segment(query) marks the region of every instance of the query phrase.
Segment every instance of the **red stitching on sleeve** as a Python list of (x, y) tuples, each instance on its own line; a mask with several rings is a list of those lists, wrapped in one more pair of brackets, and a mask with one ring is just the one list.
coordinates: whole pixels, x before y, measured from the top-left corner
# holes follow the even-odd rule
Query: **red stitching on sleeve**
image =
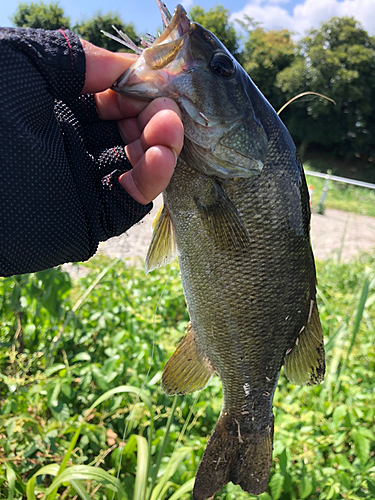
[(71, 82), (73, 83), (74, 65), (73, 54), (71, 45), (68, 38), (66, 34), (62, 28), (59, 29), (59, 30), (62, 34), (64, 37), (66, 41), (70, 52), (71, 66), (72, 71)]

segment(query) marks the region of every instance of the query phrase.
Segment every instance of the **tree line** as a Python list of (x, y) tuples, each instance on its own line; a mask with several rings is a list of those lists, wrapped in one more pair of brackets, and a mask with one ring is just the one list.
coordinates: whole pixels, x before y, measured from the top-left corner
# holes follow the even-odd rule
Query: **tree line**
[[(189, 18), (201, 24), (215, 34), (241, 64), (266, 97), (277, 110), (296, 95), (309, 91), (320, 93), (334, 100), (335, 104), (321, 97), (309, 95), (293, 102), (282, 113), (281, 117), (291, 133), (302, 155), (307, 148), (314, 148), (332, 153), (336, 156), (351, 159), (358, 158), (366, 162), (375, 161), (375, 37), (368, 34), (357, 20), (351, 17), (334, 17), (317, 29), (312, 29), (301, 41), (295, 42), (289, 30), (265, 30), (254, 20), (248, 17), (241, 21), (241, 34), (229, 20), (229, 10), (218, 4), (209, 11), (195, 5), (189, 12)], [(118, 43), (102, 35), (101, 30), (113, 32), (112, 25), (116, 26), (127, 34), (137, 45), (141, 41), (131, 20), (125, 22), (117, 12), (97, 13), (92, 17), (73, 24), (58, 3), (40, 3), (20, 3), (11, 19), (15, 26), (50, 29), (69, 28), (88, 41), (112, 51), (125, 50)]]

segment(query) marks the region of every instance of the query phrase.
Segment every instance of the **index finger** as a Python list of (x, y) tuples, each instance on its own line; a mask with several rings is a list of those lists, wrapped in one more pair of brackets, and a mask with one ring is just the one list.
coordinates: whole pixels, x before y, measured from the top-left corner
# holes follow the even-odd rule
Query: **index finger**
[(96, 46), (85, 40), (81, 39), (81, 41), (85, 54), (86, 67), (85, 82), (82, 93), (94, 93), (103, 91), (109, 88), (121, 74), (133, 64), (137, 59), (136, 54), (122, 53), (115, 53)]
[(96, 106), (99, 118), (103, 120), (120, 120), (126, 118), (137, 116), (148, 105), (148, 101), (143, 101), (115, 93), (108, 88), (137, 60), (136, 54), (122, 53), (114, 53), (96, 46), (82, 39), (81, 42), (85, 53), (86, 67), (85, 83), (82, 93), (95, 93)]
[(113, 120), (118, 121), (127, 118), (137, 117), (141, 111), (143, 111), (148, 105), (150, 101), (141, 100), (126, 96), (115, 92), (110, 89), (106, 90), (106, 91), (95, 94), (96, 106), (99, 118), (103, 120)]

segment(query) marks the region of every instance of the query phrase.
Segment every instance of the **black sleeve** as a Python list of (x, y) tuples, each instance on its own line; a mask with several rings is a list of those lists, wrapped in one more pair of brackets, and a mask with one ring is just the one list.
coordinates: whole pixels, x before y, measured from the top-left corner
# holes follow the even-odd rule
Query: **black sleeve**
[(78, 36), (68, 31), (50, 31), (15, 28), (2, 28), (0, 35), (0, 276), (7, 276), (46, 269), (67, 262), (87, 260), (95, 253), (99, 242), (124, 232), (150, 211), (153, 204), (140, 205), (127, 194), (118, 182), (119, 175), (132, 167), (124, 154), (124, 145), (115, 123), (98, 119), (93, 95), (80, 96), (85, 78), (85, 56)]

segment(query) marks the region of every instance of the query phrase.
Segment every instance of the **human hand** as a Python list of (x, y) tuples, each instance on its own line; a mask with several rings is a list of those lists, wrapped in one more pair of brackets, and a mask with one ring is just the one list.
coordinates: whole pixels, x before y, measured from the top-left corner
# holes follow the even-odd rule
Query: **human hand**
[(125, 144), (127, 157), (134, 168), (118, 177), (120, 184), (134, 200), (141, 204), (146, 205), (162, 192), (167, 186), (173, 174), (177, 158), (183, 146), (183, 129), (180, 110), (173, 100), (166, 98), (158, 98), (151, 102), (142, 101), (119, 94), (107, 88), (129, 67), (135, 62), (137, 56), (125, 53), (113, 53), (95, 46), (85, 40), (81, 40), (85, 52), (86, 62), (86, 81), (82, 93), (95, 93), (96, 104), (99, 117), (103, 120), (116, 120)]
[[(0, 186), (0, 276), (6, 276), (34, 272), (68, 262), (85, 261), (96, 253), (99, 242), (122, 234), (144, 217), (152, 209), (149, 202), (167, 186), (175, 166), (175, 155), (180, 153), (183, 140), (183, 130), (178, 107), (173, 101), (160, 99), (149, 103), (127, 98), (108, 90), (114, 82), (137, 58), (129, 54), (115, 54), (80, 40), (74, 33), (62, 30), (50, 31), (19, 28), (0, 28), (0, 65), (3, 71), (0, 80), (0, 108), (2, 112), (0, 123), (0, 167), (2, 179)], [(120, 133), (127, 144), (127, 155), (134, 168), (130, 170)]]

